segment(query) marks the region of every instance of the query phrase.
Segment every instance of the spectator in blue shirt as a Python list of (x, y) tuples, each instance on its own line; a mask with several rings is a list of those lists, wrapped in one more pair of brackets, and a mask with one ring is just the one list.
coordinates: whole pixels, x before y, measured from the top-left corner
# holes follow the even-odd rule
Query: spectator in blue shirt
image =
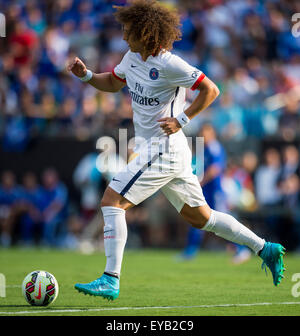
[(23, 210), (23, 214), (20, 219), (20, 238), (23, 243), (28, 244), (32, 244), (36, 238), (38, 238), (41, 233), (42, 225), (42, 210), (44, 194), (42, 187), (38, 184), (36, 175), (32, 172), (27, 172), (23, 177), (23, 183), (19, 203)]
[(52, 168), (47, 168), (44, 172), (42, 176), (43, 188), (43, 199), (42, 208), (43, 222), (44, 226), (42, 235), (44, 244), (52, 246), (57, 246), (61, 245), (66, 234), (66, 222), (68, 214), (68, 192), (66, 187), (64, 183), (59, 180), (58, 174), (56, 170)]

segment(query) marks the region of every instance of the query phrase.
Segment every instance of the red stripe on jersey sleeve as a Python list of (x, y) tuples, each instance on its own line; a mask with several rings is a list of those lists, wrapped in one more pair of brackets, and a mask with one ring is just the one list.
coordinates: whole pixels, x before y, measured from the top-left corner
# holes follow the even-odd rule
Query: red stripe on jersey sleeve
[(205, 77), (205, 75), (203, 72), (198, 78), (191, 88), (191, 90), (196, 90), (200, 83)]
[(112, 71), (113, 76), (117, 79), (125, 83), (126, 83), (126, 79), (123, 79), (116, 75), (114, 69)]

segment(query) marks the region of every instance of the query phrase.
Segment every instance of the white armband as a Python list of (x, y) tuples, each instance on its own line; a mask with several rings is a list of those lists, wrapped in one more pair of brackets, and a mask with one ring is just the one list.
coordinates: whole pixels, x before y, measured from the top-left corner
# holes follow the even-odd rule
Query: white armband
[(87, 72), (85, 76), (83, 77), (79, 77), (80, 80), (84, 82), (87, 82), (92, 79), (93, 75), (92, 71), (88, 70), (87, 71)]
[(181, 126), (181, 128), (182, 128), (187, 125), (190, 121), (190, 120), (187, 115), (183, 112), (176, 117), (176, 118)]

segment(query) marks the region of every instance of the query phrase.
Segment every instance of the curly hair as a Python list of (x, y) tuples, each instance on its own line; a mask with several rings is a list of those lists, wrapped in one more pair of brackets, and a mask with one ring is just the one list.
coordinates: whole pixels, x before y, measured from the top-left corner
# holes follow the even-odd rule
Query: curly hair
[(175, 41), (179, 41), (181, 39), (180, 18), (176, 10), (171, 10), (162, 5), (155, 0), (131, 0), (127, 6), (112, 6), (118, 10), (114, 14), (117, 21), (121, 24), (130, 24), (130, 29), (128, 34), (132, 35), (143, 43), (146, 51), (155, 56), (157, 56), (162, 49), (171, 50)]

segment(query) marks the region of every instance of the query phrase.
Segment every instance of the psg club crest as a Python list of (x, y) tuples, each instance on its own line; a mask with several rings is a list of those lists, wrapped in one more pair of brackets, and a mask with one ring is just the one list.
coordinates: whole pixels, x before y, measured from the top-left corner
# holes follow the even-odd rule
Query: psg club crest
[(153, 80), (157, 80), (159, 77), (159, 72), (156, 68), (152, 68), (149, 73), (150, 78)]

